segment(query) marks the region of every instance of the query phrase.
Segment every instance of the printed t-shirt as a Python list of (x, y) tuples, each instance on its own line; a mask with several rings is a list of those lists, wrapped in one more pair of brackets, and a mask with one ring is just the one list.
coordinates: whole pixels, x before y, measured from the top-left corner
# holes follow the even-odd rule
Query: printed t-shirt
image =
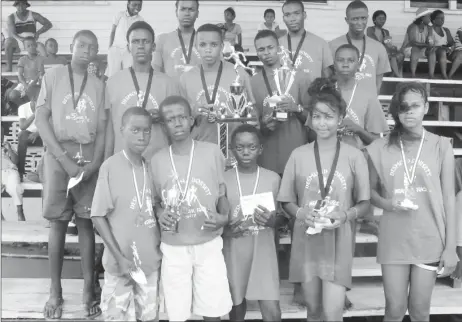
[[(391, 71), (387, 52), (383, 44), (367, 36), (366, 37), (366, 49), (363, 61), (356, 75), (356, 79), (368, 89), (377, 94), (376, 76), (387, 73)], [(345, 34), (329, 42), (332, 54), (335, 60), (335, 52), (341, 45), (348, 44), (348, 41)], [(356, 46), (358, 49), (361, 56), (363, 48)], [(360, 45), (361, 47), (363, 42), (361, 39)], [(357, 43), (352, 40), (353, 45)]]
[[(110, 109), (113, 124), (114, 136), (114, 153), (120, 152), (123, 148), (123, 142), (120, 130), (122, 117), (125, 111), (131, 107), (137, 106), (138, 97), (132, 77), (129, 69), (124, 69), (109, 78), (106, 87), (105, 109)], [(172, 79), (163, 73), (154, 72), (151, 85), (150, 93), (146, 105), (146, 110), (159, 110), (160, 103), (167, 97), (173, 95), (179, 95), (179, 85)], [(158, 123), (152, 126), (151, 138), (149, 146), (143, 154), (145, 158), (149, 160), (158, 150), (168, 145), (168, 139), (166, 134), (161, 125)], [(143, 100), (144, 100), (145, 93), (149, 77), (149, 73), (135, 73)]]
[(257, 27), (257, 31), (264, 30), (270, 30), (275, 31), (279, 26), (280, 25), (276, 22), (274, 20), (271, 26), (271, 28), (268, 28), (264, 22), (261, 22)]
[[(223, 230), (209, 231), (201, 229), (208, 216), (208, 209), (215, 212), (219, 196), (219, 186), (224, 183), (223, 174), (224, 176), (225, 161), (218, 146), (207, 142), (195, 141), (195, 147), (191, 170), (191, 175), (185, 198), (181, 207), (181, 218), (178, 225), (178, 233), (167, 231), (162, 231), (162, 242), (171, 245), (198, 245), (209, 241), (221, 235)], [(152, 160), (152, 171), (154, 180), (156, 204), (161, 204), (164, 209), (168, 198), (175, 194), (179, 197), (179, 191), (169, 154), (169, 147), (165, 147), (155, 154)], [(181, 187), (185, 188), (190, 157), (189, 153), (185, 155), (172, 154)]]
[[(227, 189), (227, 197), (231, 206), (230, 223), (239, 218), (245, 222), (244, 226), (249, 228), (253, 235), (236, 238), (226, 237), (226, 233), (229, 228), (225, 226), (223, 252), (227, 268), (229, 283), (234, 305), (240, 304), (244, 298), (248, 300), (279, 300), (279, 279), (277, 255), (274, 239), (274, 230), (268, 227), (257, 230), (252, 217), (244, 218), (241, 210), (238, 184), (235, 168), (225, 172), (224, 176)], [(275, 204), (279, 189), (280, 179), (279, 175), (269, 170), (260, 167), (260, 176), (256, 190), (257, 194), (261, 193), (272, 192)], [(251, 195), (254, 189), (257, 173), (239, 173), (243, 196)]]
[[(294, 226), (289, 276), (290, 282), (306, 282), (317, 276), (322, 279), (351, 288), (351, 275), (353, 252), (353, 235), (350, 221), (333, 230), (323, 229), (321, 233), (313, 235), (308, 235), (304, 232), (308, 229), (301, 220), (297, 219)], [(339, 155), (339, 160), (328, 195), (336, 203), (338, 211), (346, 211), (361, 201), (370, 200), (369, 176), (366, 160), (363, 153), (359, 150), (349, 145), (341, 143)], [(314, 142), (300, 147), (293, 151), (288, 161), (283, 175), (278, 197), (278, 201), (294, 203), (301, 207), (307, 207), (314, 208), (316, 201), (321, 199), (320, 189), (314, 154)], [(331, 167), (335, 152), (335, 147), (327, 151), (321, 147), (319, 152), (323, 175), (324, 183), (326, 183)]]
[[(200, 71), (200, 67), (195, 67), (181, 76), (180, 81), (180, 85), (182, 94), (190, 103), (195, 117), (200, 114), (198, 107), (207, 105), (207, 102), (201, 79)], [(230, 85), (236, 80), (236, 74), (233, 64), (223, 61), (223, 69), (215, 101), (215, 105), (227, 104), (231, 101)], [(217, 123), (212, 123), (208, 122), (206, 117), (201, 117), (197, 122), (192, 131), (192, 137), (197, 140), (219, 144), (218, 135), (218, 127)], [(217, 75), (217, 72), (205, 72), (205, 79), (211, 100)], [(238, 71), (240, 77), (240, 81), (246, 89), (250, 88), (250, 82), (249, 75), (240, 67)], [(230, 133), (237, 125), (237, 123), (229, 123)], [(244, 91), (248, 99), (251, 97), (247, 91)]]
[[(106, 217), (112, 232), (124, 257), (129, 260), (133, 260), (133, 254), (132, 245), (135, 244), (141, 264), (141, 268), (147, 277), (160, 268), (161, 255), (159, 247), (160, 243), (160, 234), (153, 208), (153, 193), (152, 176), (148, 164), (146, 164), (146, 190), (141, 210), (139, 206), (134, 182), (132, 166), (129, 160), (125, 158), (123, 152), (119, 152), (105, 161), (100, 168), (99, 175), (93, 200), (91, 212), (91, 217)], [(103, 266), (110, 275), (120, 276), (118, 263), (110, 251), (106, 246), (103, 256)], [(143, 194), (143, 182), (138, 175), (137, 180), (140, 198)]]
[[(186, 60), (184, 56), (178, 34), (177, 30), (160, 35), (159, 36), (156, 42), (156, 50), (154, 54), (153, 65), (156, 70), (163, 72), (172, 77), (179, 77), (190, 67), (199, 65), (201, 63), (201, 59), (199, 53), (195, 47), (195, 40), (192, 48), (189, 65)], [(185, 39), (184, 43), (186, 52), (188, 54), (190, 41)]]
[[(93, 75), (88, 75), (87, 83), (80, 98), (75, 109), (71, 92), (70, 78), (68, 66), (59, 66), (48, 71), (42, 80), (42, 87), (37, 102), (37, 108), (48, 108), (51, 112), (51, 122), (56, 138), (59, 142), (66, 141), (73, 141), (77, 143), (86, 144), (94, 142), (96, 135), (97, 124), (99, 119), (105, 119), (106, 115), (104, 109), (104, 87), (103, 82)], [(74, 85), (74, 95), (76, 101), (84, 78), (84, 75), (73, 73)]]
[[(327, 42), (320, 37), (310, 32), (306, 31), (305, 39), (294, 64), (298, 66), (296, 70), (309, 74), (312, 80), (323, 76), (323, 70), (332, 65), (333, 65), (332, 53), (331, 52)], [(283, 46), (285, 50), (289, 51), (288, 42), (288, 34), (279, 39), (280, 46)], [(298, 43), (292, 39), (291, 43), (292, 55), (295, 55)]]
[[(277, 128), (268, 134), (263, 136), (263, 151), (258, 160), (260, 165), (279, 174), (283, 173), (285, 165), (292, 151), (296, 148), (307, 143), (307, 130), (303, 124), (293, 112), (286, 121), (278, 122)], [(256, 102), (256, 106), (261, 123), (263, 117), (273, 113), (273, 108), (269, 107), (268, 99), (270, 96), (264, 80), (262, 72), (261, 71), (251, 78), (251, 84), (252, 89)], [(307, 90), (311, 81), (310, 78), (302, 73), (297, 73), (293, 84), (288, 94), (295, 104), (303, 104), (307, 99)], [(273, 94), (277, 93), (277, 89), (274, 78), (271, 72), (267, 70), (267, 77)]]
[[(31, 105), (31, 103), (29, 102), (19, 106), (18, 111), (18, 115), (19, 119), (27, 119), (33, 115), (34, 115), (34, 112), (32, 112)], [(27, 131), (32, 132), (37, 132), (37, 128), (35, 124), (35, 117), (34, 119), (27, 129)]]
[(134, 16), (130, 16), (127, 10), (119, 12), (114, 18), (113, 21), (113, 25), (117, 26), (115, 31), (113, 44), (112, 45), (113, 47), (122, 48), (122, 49), (127, 47), (127, 32), (130, 26), (135, 22), (140, 21), (144, 21), (143, 17), (138, 14)]
[(240, 25), (236, 23), (231, 30), (226, 30), (224, 36), (224, 40), (225, 42), (229, 42), (231, 45), (235, 45), (237, 42), (237, 38), (239, 34), (242, 34), (242, 29)]
[(44, 68), (44, 57), (38, 55), (33, 58), (31, 58), (27, 55), (25, 55), (20, 58), (18, 62), (18, 67), (22, 67), (24, 70), (24, 79), (25, 79), (27, 83), (32, 80), (36, 80), (37, 78), (43, 70)]
[[(347, 109), (346, 118), (351, 120), (362, 128), (371, 133), (378, 134), (388, 132), (389, 128), (380, 103), (375, 93), (365, 88), (364, 84), (358, 83), (351, 103)], [(346, 143), (361, 149), (365, 146), (359, 136), (349, 132), (342, 136), (342, 141)], [(344, 99), (347, 105), (350, 101), (353, 90), (348, 91), (341, 91), (343, 99)]]
[[(384, 211), (380, 221), (378, 242), (377, 261), (381, 264), (413, 264), (439, 262), (445, 243), (445, 211), (440, 176), (446, 160), (454, 158), (450, 139), (426, 132), (421, 154), (416, 168), (414, 185), (416, 193), (415, 203), (419, 206), (419, 210), (406, 212), (392, 212)], [(395, 145), (388, 146), (388, 137), (375, 141), (366, 148), (371, 161), (378, 174), (380, 182), (380, 193), (383, 198), (390, 199), (395, 195), (400, 200), (404, 199), (404, 188), (407, 183), (400, 147)], [(413, 142), (404, 141), (406, 157), (409, 171), (413, 167), (420, 143), (420, 139)]]

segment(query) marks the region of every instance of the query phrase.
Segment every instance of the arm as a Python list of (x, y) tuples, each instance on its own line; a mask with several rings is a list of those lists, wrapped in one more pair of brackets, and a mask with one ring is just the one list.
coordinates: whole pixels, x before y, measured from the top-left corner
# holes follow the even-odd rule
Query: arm
[(447, 43), (447, 47), (452, 48), (454, 45), (454, 40), (449, 29), (448, 28), (444, 28), (446, 32), (448, 44)]
[(392, 202), (390, 199), (383, 198), (378, 191), (379, 187), (380, 180), (378, 174), (374, 165), (370, 157), (368, 157), (369, 178), (370, 182), (371, 196), (371, 203), (375, 206), (386, 211), (392, 211), (393, 207)]
[(364, 129), (359, 127), (359, 131), (354, 134), (356, 134), (358, 135), (360, 139), (364, 142), (365, 145), (369, 145), (371, 143), (375, 140), (381, 137), (379, 136), (381, 135), (377, 134), (371, 133)]
[(455, 197), (454, 163), (454, 158), (451, 145), (448, 141), (447, 147), (444, 152), (442, 164), (440, 177), (441, 181), (443, 197), (443, 203), (446, 216), (446, 235), (445, 250), (450, 250), (454, 251), (456, 247), (456, 227), (457, 223), (456, 220)]
[(238, 45), (242, 47), (242, 33), (240, 33), (237, 35), (238, 41), (237, 43), (240, 44)]
[(107, 218), (104, 216), (97, 216), (91, 218), (94, 225), (103, 240), (105, 245), (109, 250), (112, 254), (118, 263), (122, 262), (125, 258), (122, 253), (120, 249), (119, 245), (113, 234), (108, 222)]
[(24, 68), (20, 62), (18, 62), (18, 67), (17, 65), (18, 71), (18, 79), (19, 83), (24, 84), (22, 85), (27, 86), (27, 83), (24, 76)]
[(118, 25), (112, 25), (112, 27), (110, 35), (109, 44), (109, 48), (111, 48), (113, 44), (116, 30), (117, 26)]
[(35, 119), (35, 113), (28, 118), (22, 117), (19, 120), (19, 126), (22, 132), (28, 129), (31, 124), (32, 124)]
[(226, 186), (223, 182), (219, 187), (219, 191), (220, 197), (218, 198), (217, 205), (217, 211), (219, 215), (223, 217), (224, 223), (225, 226), (228, 222), (229, 214), (231, 210), (231, 207), (229, 202), (226, 196)]
[(53, 27), (52, 23), (49, 20), (38, 13), (34, 12), (32, 12), (33, 18), (41, 24), (42, 26), (36, 33), (35, 38), (38, 39), (39, 35), (40, 35), (46, 32)]
[(7, 154), (13, 164), (18, 165), (19, 161), (19, 159), (17, 153), (14, 151), (9, 143), (5, 143), (6, 151), (7, 149)]
[(422, 47), (428, 47), (428, 44), (424, 42), (425, 43), (418, 42), (417, 39), (418, 30), (418, 26), (417, 26), (413, 24), (409, 30), (408, 37), (409, 35), (409, 43), (411, 46)]
[(11, 14), (8, 18), (7, 24), (8, 30), (9, 35), (8, 36), (15, 39), (19, 42), (22, 42), (24, 38), (17, 35), (16, 30), (14, 22), (13, 14)]
[(383, 74), (379, 74), (381, 75), (376, 75), (376, 80), (377, 94), (380, 94), (380, 92), (382, 84), (383, 78)]

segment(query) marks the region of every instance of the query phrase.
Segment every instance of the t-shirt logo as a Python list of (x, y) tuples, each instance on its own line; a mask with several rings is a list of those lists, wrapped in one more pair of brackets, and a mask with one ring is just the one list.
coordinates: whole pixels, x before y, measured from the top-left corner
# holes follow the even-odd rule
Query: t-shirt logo
[[(308, 73), (310, 73), (311, 72), (309, 68), (307, 68), (311, 65), (307, 65), (315, 62), (312, 57), (306, 52), (302, 50), (300, 50), (296, 60), (294, 64), (295, 69), (297, 69), (302, 68), (303, 72)], [(293, 56), (295, 53), (296, 52), (292, 52)]]
[(372, 69), (375, 69), (375, 63), (373, 59), (370, 55), (366, 54), (365, 53), (363, 61), (360, 67), (358, 72), (356, 74), (356, 80), (358, 81), (366, 78), (370, 78), (372, 77), (372, 73), (367, 71), (368, 67), (368, 60)]
[[(129, 93), (122, 99), (121, 104), (124, 106), (130, 105), (131, 106), (138, 105), (136, 106), (141, 105), (144, 101), (146, 93), (145, 91), (140, 90), (139, 94), (135, 91), (133, 91)], [(159, 104), (151, 93), (149, 93), (149, 96), (148, 101), (150, 101), (153, 106), (153, 109), (159, 109)], [(131, 100), (132, 98), (136, 99), (132, 102)]]
[[(186, 63), (186, 59), (182, 51), (182, 49), (180, 45), (179, 47), (177, 47), (171, 52), (170, 57), (172, 59), (174, 68), (177, 71), (186, 72), (193, 68), (193, 66)], [(196, 58), (200, 60), (200, 55), (195, 47), (192, 50), (191, 56), (195, 54)], [(191, 59), (190, 64), (192, 61), (192, 56)]]
[[(65, 116), (66, 120), (72, 120), (79, 124), (90, 123), (90, 118), (87, 116), (89, 107), (92, 112), (96, 111), (95, 105), (90, 97), (85, 93), (83, 93), (82, 96), (77, 103), (75, 110), (72, 107), (72, 112)], [(66, 105), (69, 101), (72, 102), (72, 95), (68, 93), (64, 98), (62, 102), (63, 105)]]
[[(418, 173), (422, 173), (427, 177), (431, 177), (432, 173), (429, 167), (424, 161), (420, 159), (417, 164), (415, 183), (417, 182), (418, 177)], [(392, 178), (396, 175), (396, 171), (401, 168), (404, 168), (402, 158), (398, 162), (394, 163), (390, 170), (389, 174)], [(403, 176), (403, 188), (398, 188), (394, 189), (394, 194), (405, 194), (405, 189), (409, 184), (403, 169), (402, 178)], [(427, 188), (423, 185), (415, 186), (416, 192), (428, 192)], [(415, 158), (407, 159), (408, 166), (410, 169), (415, 162)], [(419, 168), (423, 171), (417, 171)]]

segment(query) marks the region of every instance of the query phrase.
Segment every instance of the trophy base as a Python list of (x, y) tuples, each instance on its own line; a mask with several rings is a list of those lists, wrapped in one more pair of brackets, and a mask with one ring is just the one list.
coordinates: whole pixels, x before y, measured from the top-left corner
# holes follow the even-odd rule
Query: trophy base
[(282, 112), (274, 111), (273, 116), (276, 120), (281, 121), (283, 122), (288, 120), (288, 113), (286, 112)]
[(419, 207), (409, 199), (404, 199), (403, 201), (399, 202), (399, 204), (400, 206), (409, 210), (417, 210)]

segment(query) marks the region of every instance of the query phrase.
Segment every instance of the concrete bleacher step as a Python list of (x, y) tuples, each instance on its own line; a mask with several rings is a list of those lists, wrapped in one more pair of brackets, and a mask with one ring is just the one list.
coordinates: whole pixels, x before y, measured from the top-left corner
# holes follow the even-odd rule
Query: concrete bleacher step
[[(44, 279), (2, 278), (2, 319), (43, 319), (43, 307), (48, 295), (50, 280)], [(345, 313), (344, 317), (363, 316), (383, 316), (385, 302), (382, 283), (379, 279), (359, 279), (354, 281), (353, 288), (348, 295), (353, 304), (353, 308)], [(451, 288), (443, 283), (438, 282), (433, 293), (431, 314), (462, 314), (462, 292)], [(64, 303), (62, 320), (70, 320), (83, 319), (84, 315), (81, 300), (83, 281), (79, 279), (62, 280)], [(286, 281), (282, 281), (280, 291), (281, 296), (280, 300), (283, 319), (306, 319), (306, 309), (292, 304), (293, 289), (292, 284)], [(246, 320), (256, 320), (261, 318), (257, 303), (249, 300)], [(162, 298), (161, 297), (160, 320), (167, 320)], [(196, 321), (201, 317), (191, 316)], [(223, 319), (229, 319), (225, 315)], [(102, 316), (97, 320), (103, 320)], [(105, 284), (102, 279), (101, 285)]]

